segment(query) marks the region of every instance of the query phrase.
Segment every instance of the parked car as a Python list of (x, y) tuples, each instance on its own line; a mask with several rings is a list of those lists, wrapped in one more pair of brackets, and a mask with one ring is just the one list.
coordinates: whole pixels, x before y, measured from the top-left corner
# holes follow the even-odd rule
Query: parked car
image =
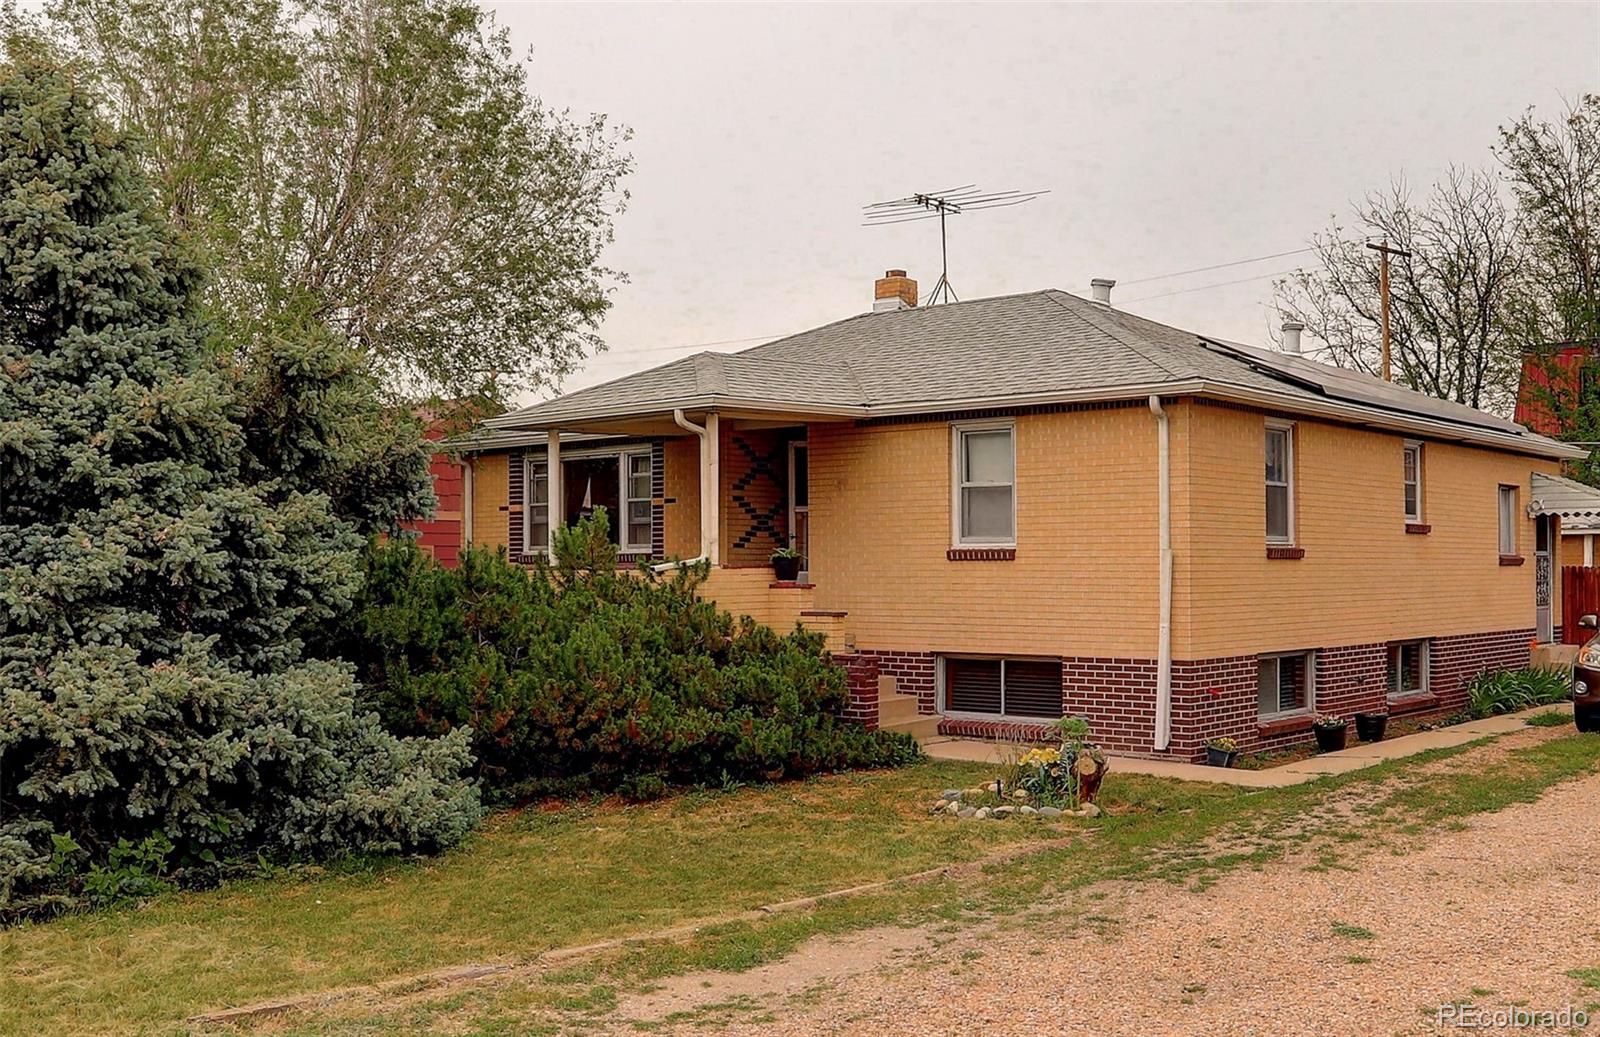
[(1585, 614), (1579, 620), (1580, 628), (1594, 632), (1579, 650), (1575, 664), (1573, 688), (1574, 716), (1577, 729), (1584, 732), (1600, 731), (1600, 629), (1600, 622), (1595, 614)]

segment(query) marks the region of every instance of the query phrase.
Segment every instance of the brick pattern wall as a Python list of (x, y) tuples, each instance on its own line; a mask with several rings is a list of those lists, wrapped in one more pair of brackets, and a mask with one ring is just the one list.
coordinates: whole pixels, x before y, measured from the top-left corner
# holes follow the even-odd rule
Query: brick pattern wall
[(1063, 706), (1065, 715), (1083, 717), (1091, 726), (1096, 742), (1108, 750), (1128, 752), (1150, 752), (1153, 744), (1157, 663), (1152, 659), (1067, 657), (1063, 659)]
[(845, 670), (850, 696), (849, 702), (843, 713), (844, 718), (860, 723), (869, 730), (876, 730), (878, 723), (878, 692), (879, 670), (878, 659), (873, 655), (862, 653), (835, 653), (833, 660)]
[(929, 714), (937, 713), (936, 688), (936, 656), (930, 652), (880, 651), (862, 651), (862, 655), (870, 656), (877, 660), (880, 674), (895, 678), (898, 693), (914, 695), (918, 698), (918, 713)]
[(724, 564), (736, 566), (760, 566), (768, 564), (772, 550), (787, 544), (787, 468), (788, 436), (779, 430), (742, 429), (734, 430), (730, 421), (723, 426), (720, 462), (723, 491), (721, 520), (723, 525), (722, 552)]
[(1439, 638), (1433, 641), (1430, 657), (1430, 690), (1440, 698), (1440, 709), (1452, 711), (1462, 708), (1466, 701), (1465, 684), (1486, 669), (1517, 668), (1529, 665), (1535, 629), (1527, 629)]

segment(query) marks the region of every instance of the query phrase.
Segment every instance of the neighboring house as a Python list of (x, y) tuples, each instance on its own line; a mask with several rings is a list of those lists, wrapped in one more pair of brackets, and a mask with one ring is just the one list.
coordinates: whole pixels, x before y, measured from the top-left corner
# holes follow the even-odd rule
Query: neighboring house
[[(1114, 751), (1198, 757), (1208, 736), (1232, 735), (1254, 749), (1306, 740), (1312, 712), (1431, 711), (1459, 707), (1465, 681), (1486, 667), (1526, 665), (1532, 640), (1554, 640), (1563, 618), (1552, 584), (1558, 521), (1538, 512), (1532, 482), (1580, 452), (1500, 418), (1295, 356), (1183, 332), (1112, 308), (1109, 282), (1096, 282), (1097, 302), (1053, 290), (915, 309), (916, 282), (893, 270), (877, 283), (874, 311), (735, 354), (702, 353), (492, 419), (469, 446), (468, 537), (525, 561), (548, 546), (551, 527), (604, 504), (626, 560), (707, 557), (714, 566), (702, 592), (730, 609), (785, 628), (799, 622), (822, 631), (849, 674), (856, 717), (920, 733), (983, 734), (1072, 714), (1089, 719), (1101, 744)], [(801, 582), (777, 583), (767, 565), (772, 549), (792, 542), (807, 556)]]
[[(1599, 342), (1591, 341), (1555, 343), (1542, 351), (1524, 356), (1514, 420), (1541, 434), (1565, 439), (1571, 431), (1551, 405), (1551, 398), (1572, 401), (1588, 395), (1589, 387), (1584, 381), (1593, 365), (1589, 363)], [(1600, 510), (1593, 488), (1565, 479), (1567, 485), (1548, 488), (1543, 495), (1560, 516), (1562, 536), (1575, 539), (1565, 541), (1569, 548), (1564, 553), (1570, 564), (1595, 565), (1596, 539), (1600, 534)]]
[[(416, 533), (418, 547), (448, 568), (456, 567), (460, 550), (464, 546), (465, 472), (463, 463), (450, 452), (440, 451), (432, 454), (429, 469), (437, 502), (434, 517), (407, 523), (403, 527)], [(438, 443), (446, 437), (449, 425), (429, 410), (421, 410), (418, 415), (425, 423), (425, 439)]]

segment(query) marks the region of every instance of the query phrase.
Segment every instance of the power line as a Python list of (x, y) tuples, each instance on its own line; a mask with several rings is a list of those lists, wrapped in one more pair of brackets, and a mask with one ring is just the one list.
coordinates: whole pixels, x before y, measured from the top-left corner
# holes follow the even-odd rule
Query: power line
[(1123, 286), (1143, 283), (1221, 269), (1315, 251), (1316, 247), (1312, 246), (1277, 253), (1195, 268), (1119, 282)]
[(1165, 298), (1178, 295), (1245, 283), (1270, 277), (1274, 277), (1294, 272), (1295, 268), (1286, 269), (1223, 282), (1214, 283), (1121, 301), (1119, 305)]

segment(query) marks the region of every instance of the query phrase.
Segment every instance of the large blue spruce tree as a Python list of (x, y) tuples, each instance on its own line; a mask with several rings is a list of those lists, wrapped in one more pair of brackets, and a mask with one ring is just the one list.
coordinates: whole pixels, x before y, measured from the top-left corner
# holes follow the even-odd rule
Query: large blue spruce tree
[[(316, 442), (316, 405), (295, 395), (328, 391), (315, 376), (271, 389), (282, 397), (283, 425), (260, 421), (260, 387), (243, 382), (213, 342), (198, 301), (204, 274), (164, 222), (126, 141), (111, 129), (68, 69), (14, 51), (0, 67), (0, 917), (47, 909), (79, 893), (81, 872), (111, 858), (119, 844), (155, 846), (158, 872), (201, 874), (215, 860), (262, 851), (290, 856), (444, 846), (457, 840), (478, 819), (477, 791), (461, 777), (469, 761), (464, 739), (398, 740), (355, 707), (356, 687), (343, 666), (304, 657), (307, 639), (348, 604), (360, 580), (361, 530), (306, 478), (329, 445)], [(285, 341), (286, 372), (340, 374), (337, 342)]]

